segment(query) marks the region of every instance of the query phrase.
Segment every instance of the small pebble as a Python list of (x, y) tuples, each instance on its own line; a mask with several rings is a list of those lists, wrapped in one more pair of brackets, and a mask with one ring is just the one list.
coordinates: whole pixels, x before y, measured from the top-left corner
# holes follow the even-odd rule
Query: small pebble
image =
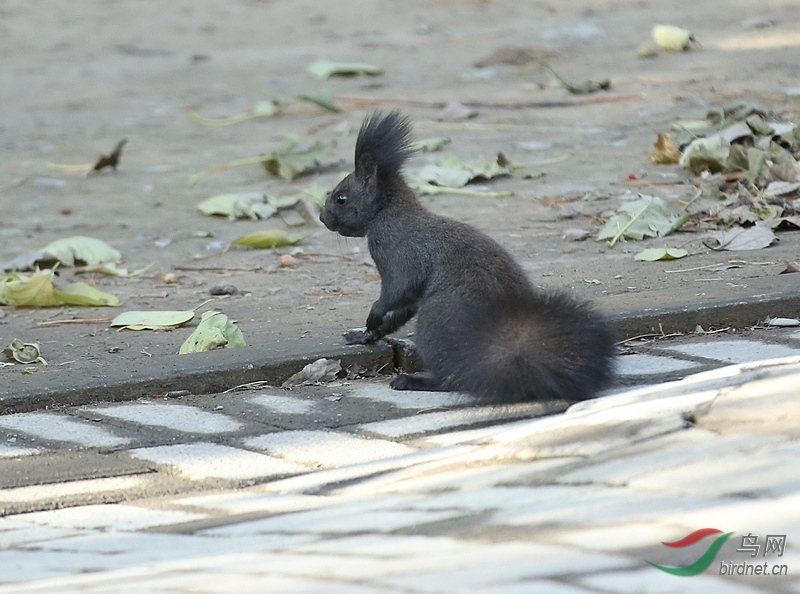
[(282, 254), (279, 259), (279, 266), (282, 268), (295, 267), (298, 263), (298, 259), (289, 254)]

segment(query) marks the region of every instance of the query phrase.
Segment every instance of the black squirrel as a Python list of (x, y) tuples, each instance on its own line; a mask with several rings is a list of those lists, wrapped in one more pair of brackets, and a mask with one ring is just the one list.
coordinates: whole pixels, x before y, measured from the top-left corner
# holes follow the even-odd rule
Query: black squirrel
[(367, 237), (369, 250), (381, 277), (381, 291), (366, 320), (366, 329), (344, 333), (348, 344), (369, 344), (391, 334), (417, 314), (416, 347), (428, 373), (396, 375), (390, 385), (397, 390), (457, 391), (473, 395), (485, 402), (505, 403), (549, 399), (581, 400), (591, 397), (612, 382), (615, 346), (611, 328), (590, 305), (575, 300), (563, 292), (537, 291), (513, 257), (496, 242), (470, 225), (436, 214), (423, 207), (401, 174), (403, 164), (414, 151), (410, 120), (397, 110), (386, 114), (376, 112), (363, 122), (355, 145), (355, 170), (343, 179), (328, 197), (319, 219), (330, 230), (349, 237)]

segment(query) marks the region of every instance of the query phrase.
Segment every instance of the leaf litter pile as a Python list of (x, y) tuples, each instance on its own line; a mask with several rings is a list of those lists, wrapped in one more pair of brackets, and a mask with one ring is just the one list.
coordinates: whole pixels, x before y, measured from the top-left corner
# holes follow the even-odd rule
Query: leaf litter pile
[[(703, 246), (712, 250), (754, 250), (766, 248), (778, 240), (774, 232), (800, 230), (800, 125), (787, 118), (742, 105), (710, 111), (705, 120), (676, 121), (671, 127), (671, 133), (658, 133), (650, 158), (654, 164), (679, 165), (691, 176), (698, 189), (692, 198), (678, 205), (671, 204), (657, 196), (639, 195), (636, 199), (625, 201), (618, 211), (609, 217), (596, 237), (612, 246), (620, 240), (639, 240), (666, 236), (680, 230), (704, 232)], [(690, 255), (685, 249), (665, 247), (658, 252), (649, 249), (637, 255), (636, 259), (646, 261), (673, 259)]]

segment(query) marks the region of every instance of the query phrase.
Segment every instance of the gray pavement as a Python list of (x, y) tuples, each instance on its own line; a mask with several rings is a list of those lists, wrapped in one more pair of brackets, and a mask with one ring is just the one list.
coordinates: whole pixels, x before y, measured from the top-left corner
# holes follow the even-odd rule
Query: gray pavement
[[(574, 405), (481, 407), (463, 395), (391, 392), (384, 377), (284, 390), (267, 388), (212, 395), (76, 406), (0, 416), (0, 567), (0, 592), (533, 592), (800, 592), (796, 539), (800, 531), (800, 468), (797, 464), (800, 370), (800, 329), (779, 328), (633, 341), (620, 358), (621, 383), (640, 387), (618, 388), (597, 399)], [(671, 576), (647, 563), (679, 568), (698, 560), (714, 539), (708, 536), (682, 549), (661, 545), (708, 527), (731, 533), (706, 570), (692, 577)], [(768, 537), (784, 536), (785, 549), (752, 556), (743, 537), (758, 537), (760, 552)], [(755, 572), (755, 564), (785, 575), (736, 575), (735, 571)]]

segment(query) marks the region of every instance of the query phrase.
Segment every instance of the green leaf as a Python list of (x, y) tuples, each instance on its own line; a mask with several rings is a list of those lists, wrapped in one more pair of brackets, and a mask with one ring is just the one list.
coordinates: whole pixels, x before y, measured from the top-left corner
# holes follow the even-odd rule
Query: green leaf
[(194, 310), (172, 310), (150, 311), (140, 311), (132, 310), (120, 314), (113, 319), (110, 324), (113, 327), (120, 327), (120, 329), (141, 330), (154, 330), (175, 328), (189, 322), (193, 319), (195, 314)]
[(260, 249), (279, 247), (294, 245), (306, 237), (306, 234), (287, 234), (286, 231), (277, 229), (268, 229), (249, 233), (239, 237), (232, 242), (237, 245)]
[(218, 348), (236, 348), (246, 346), (242, 331), (224, 314), (217, 311), (203, 312), (199, 325), (180, 347), (179, 354), (208, 351)]
[(104, 292), (81, 282), (74, 282), (67, 285), (62, 289), (56, 289), (56, 295), (64, 304), (82, 306), (117, 306), (121, 303), (118, 298), (112, 294)]
[(621, 238), (640, 240), (646, 237), (663, 237), (676, 230), (688, 220), (691, 215), (685, 212), (679, 215), (671, 213), (667, 204), (663, 199), (654, 196), (640, 195), (639, 199), (623, 203), (617, 214), (613, 215), (597, 235), (596, 240), (610, 239), (607, 245), (612, 246)]
[(120, 252), (101, 240), (82, 236), (73, 236), (54, 241), (41, 250), (47, 255), (53, 256), (50, 261), (58, 261), (64, 266), (87, 265), (94, 265), (121, 261), (122, 257)]
[(372, 64), (352, 62), (336, 62), (325, 59), (321, 59), (313, 62), (307, 68), (307, 72), (314, 77), (321, 79), (326, 79), (332, 76), (336, 76), (379, 75), (383, 73), (383, 68)]
[(648, 248), (638, 253), (633, 257), (638, 261), (646, 261), (650, 262), (657, 261), (679, 259), (688, 256), (688, 251), (681, 248), (671, 248), (665, 247), (663, 248)]

